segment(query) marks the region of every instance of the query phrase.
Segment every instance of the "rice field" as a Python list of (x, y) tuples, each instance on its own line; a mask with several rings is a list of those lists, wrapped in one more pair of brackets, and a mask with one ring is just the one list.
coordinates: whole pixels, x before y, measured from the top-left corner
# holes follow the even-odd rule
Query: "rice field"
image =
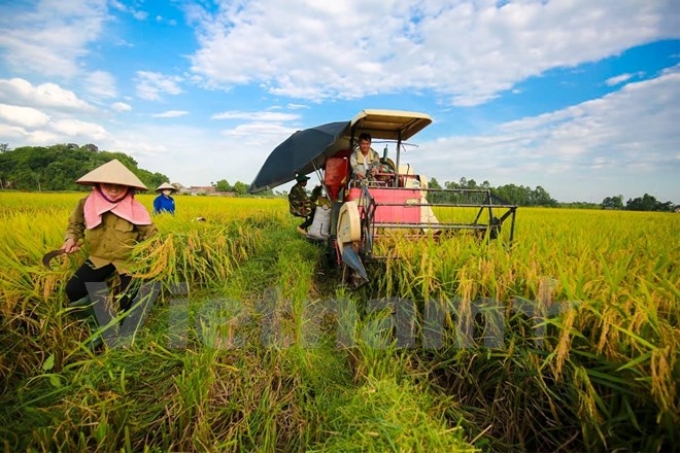
[[(340, 271), (327, 266), (323, 249), (298, 236), (284, 199), (176, 197), (177, 215), (155, 217), (161, 235), (135, 248), (136, 274), (157, 291), (143, 326), (123, 342), (92, 352), (87, 346), (91, 333), (84, 322), (71, 317), (65, 307), (64, 284), (85, 257), (84, 252), (56, 259), (51, 270), (40, 265), (42, 254), (61, 246), (68, 216), (82, 194), (0, 193), (0, 333), (0, 446), (5, 451), (245, 451), (276, 452), (675, 451), (680, 450), (680, 267), (680, 214), (519, 208), (513, 248), (494, 242), (487, 245), (466, 236), (415, 241), (388, 239), (376, 245), (384, 259), (368, 266), (373, 282), (353, 292), (339, 285)], [(151, 209), (153, 195), (141, 194), (138, 199)]]

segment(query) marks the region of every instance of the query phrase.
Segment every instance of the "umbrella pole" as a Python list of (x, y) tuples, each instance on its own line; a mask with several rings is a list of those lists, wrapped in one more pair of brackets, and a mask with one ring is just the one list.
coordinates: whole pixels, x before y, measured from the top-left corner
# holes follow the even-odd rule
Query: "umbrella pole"
[(321, 169), (316, 167), (313, 162), (313, 164), (314, 172), (319, 180), (321, 185), (324, 189), (325, 193), (328, 194), (328, 189), (325, 182), (325, 178), (322, 177)]
[(399, 170), (400, 164), (401, 142), (401, 131), (399, 131), (398, 136), (396, 150), (396, 164), (395, 172), (394, 187), (398, 187), (399, 183)]

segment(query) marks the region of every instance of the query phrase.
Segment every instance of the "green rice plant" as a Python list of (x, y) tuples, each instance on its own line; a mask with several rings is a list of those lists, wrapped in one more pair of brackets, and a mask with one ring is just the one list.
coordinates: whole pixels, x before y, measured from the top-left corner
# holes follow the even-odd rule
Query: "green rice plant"
[[(0, 245), (0, 348), (0, 432), (5, 450), (82, 451), (464, 451), (479, 449), (494, 451), (670, 451), (679, 449), (679, 351), (680, 218), (671, 214), (521, 208), (513, 248), (463, 235), (439, 238), (386, 237), (375, 245), (385, 260), (369, 265), (374, 282), (355, 292), (338, 286), (337, 275), (320, 265), (324, 251), (298, 236), (284, 199), (272, 200), (177, 196), (178, 214), (154, 216), (160, 235), (134, 248), (137, 276), (164, 288), (134, 342), (93, 352), (83, 347), (90, 333), (83, 323), (68, 317), (62, 288), (87, 251), (54, 259), (52, 270), (40, 267), (41, 255), (61, 245), (67, 217), (81, 194), (0, 194), (0, 218), (5, 233)], [(401, 328), (413, 333), (415, 343), (405, 346), (395, 340)], [(413, 311), (414, 318), (400, 324), (394, 316), (401, 310)], [(154, 194), (137, 194), (138, 199), (149, 208)], [(435, 322), (425, 316), (436, 307), (443, 316)], [(188, 294), (175, 294), (178, 283), (187, 283)], [(180, 314), (186, 324), (171, 326)]]
[[(677, 430), (668, 428), (678, 424), (677, 369), (677, 347), (678, 273), (673, 263), (678, 262), (678, 240), (670, 231), (680, 226), (678, 218), (671, 215), (626, 213), (532, 210), (541, 216), (540, 224), (532, 225), (531, 210), (523, 210), (523, 226), (511, 254), (496, 244), (481, 245), (463, 240), (456, 242), (413, 241), (387, 245), (394, 253), (378, 283), (379, 292), (408, 295), (415, 300), (435, 300), (447, 305), (455, 302), (444, 347), (431, 356), (439, 363), (456, 363), (469, 355), (460, 353), (460, 319), (470, 321), (470, 305), (488, 298), (506, 305), (503, 343), (514, 344), (512, 357), (500, 352), (504, 363), (517, 354), (519, 343), (540, 354), (518, 355), (519, 360), (531, 360), (521, 368), (534, 371), (536, 387), (545, 389), (531, 405), (536, 420), (545, 419), (564, 424), (565, 415), (580, 420), (581, 432), (565, 429), (551, 438), (542, 431), (541, 448), (554, 449), (569, 445), (591, 449), (607, 448), (658, 449), (678, 444)], [(512, 313), (517, 300), (539, 301), (547, 308), (556, 303), (573, 307), (543, 322), (544, 335), (540, 350), (520, 338), (536, 333), (537, 325), (520, 320)], [(539, 435), (529, 424), (520, 424), (517, 430), (490, 431), (499, 438), (496, 448), (506, 445), (534, 449)], [(500, 411), (506, 419), (517, 420), (528, 407), (511, 405)], [(469, 387), (448, 387), (447, 393), (469, 400)], [(493, 358), (495, 353), (477, 342), (471, 349)], [(482, 394), (497, 395), (493, 382)], [(590, 372), (613, 378), (591, 380)], [(498, 428), (504, 424), (485, 419), (481, 424), (492, 423)], [(511, 376), (505, 383), (511, 385), (521, 376)], [(527, 383), (518, 381), (517, 388), (527, 388)], [(487, 400), (480, 395), (473, 405)], [(517, 399), (515, 398), (501, 398), (507, 403)], [(562, 406), (566, 412), (562, 414), (556, 408)], [(628, 428), (640, 425), (637, 431)]]
[(438, 415), (456, 404), (448, 398), (432, 398), (425, 387), (404, 381), (399, 383), (392, 379), (368, 379), (357, 391), (345, 392), (341, 389), (331, 394), (334, 398), (328, 412), (328, 417), (321, 429), (326, 435), (324, 441), (307, 451), (314, 452), (429, 452), (433, 451), (464, 452), (479, 451), (465, 442), (462, 427), (448, 425), (445, 419)]

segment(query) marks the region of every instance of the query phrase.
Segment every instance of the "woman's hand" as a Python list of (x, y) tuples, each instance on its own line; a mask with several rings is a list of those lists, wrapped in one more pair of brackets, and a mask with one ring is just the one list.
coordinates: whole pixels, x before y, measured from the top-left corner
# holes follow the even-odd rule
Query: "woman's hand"
[(74, 253), (80, 249), (80, 246), (78, 246), (76, 240), (72, 238), (68, 238), (64, 243), (62, 247), (63, 250), (68, 254)]

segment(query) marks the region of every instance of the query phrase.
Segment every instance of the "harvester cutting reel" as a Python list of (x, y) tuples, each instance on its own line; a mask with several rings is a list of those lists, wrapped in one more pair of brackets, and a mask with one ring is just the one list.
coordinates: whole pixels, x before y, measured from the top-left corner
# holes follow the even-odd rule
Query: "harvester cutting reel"
[(341, 206), (338, 216), (337, 229), (337, 246), (339, 255), (343, 263), (343, 281), (351, 281), (352, 286), (357, 287), (362, 285), (368, 282), (368, 276), (362, 260), (364, 253), (364, 249), (363, 245), (367, 236), (362, 237), (362, 221), (357, 202), (355, 201), (348, 201)]

